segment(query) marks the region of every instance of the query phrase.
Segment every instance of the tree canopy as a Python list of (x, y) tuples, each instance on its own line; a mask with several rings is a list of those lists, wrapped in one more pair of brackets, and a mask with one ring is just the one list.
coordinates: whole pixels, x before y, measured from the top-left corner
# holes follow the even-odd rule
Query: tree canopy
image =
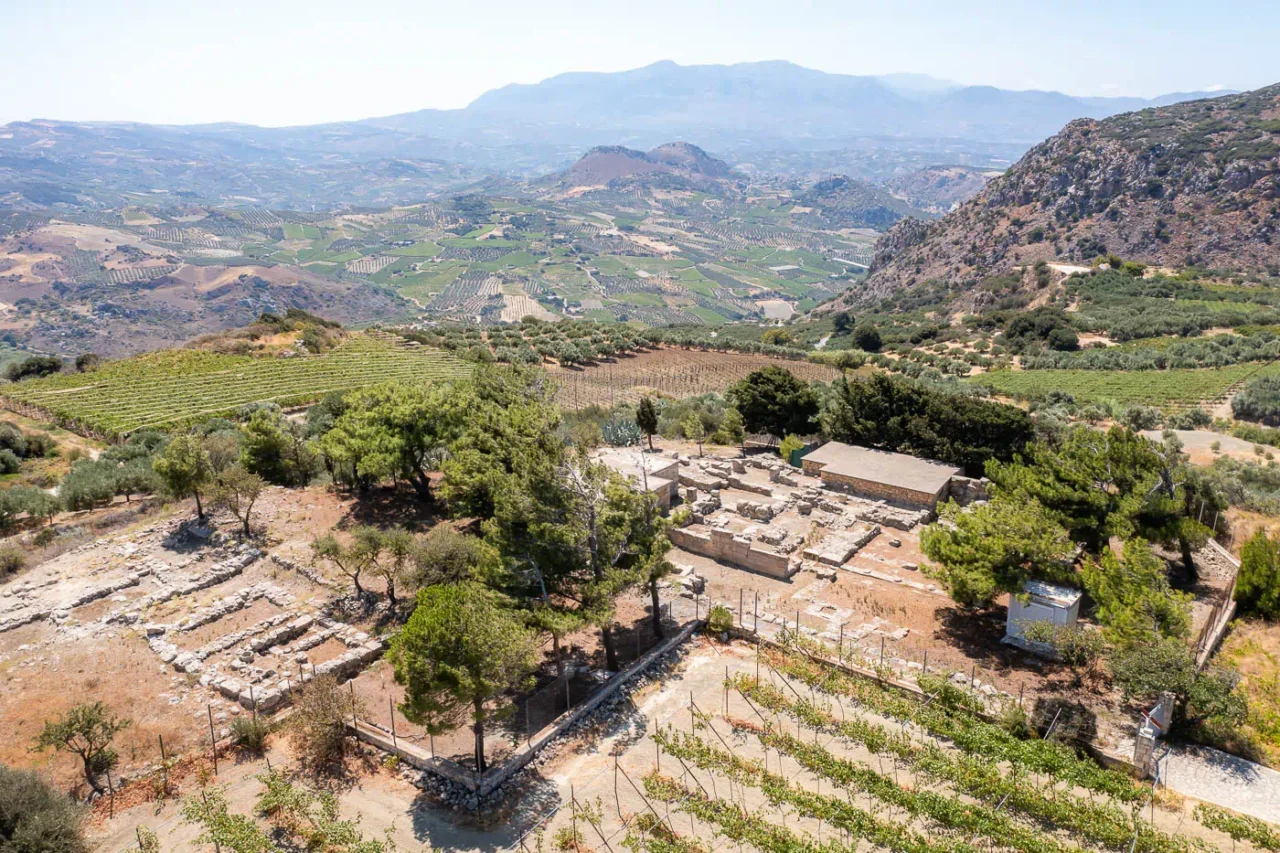
[(796, 377), (788, 370), (775, 366), (769, 366), (753, 372), (729, 388), (726, 396), (742, 417), (745, 428), (748, 432), (768, 434), (780, 439), (788, 434), (809, 435), (815, 431), (818, 411), (818, 398), (811, 386)]
[(507, 690), (532, 687), (531, 675), (537, 665), (536, 635), (498, 593), (472, 582), (431, 586), (419, 591), (417, 606), (404, 629), (393, 639), (389, 653), (397, 682), (406, 687), (406, 699), (400, 708), (407, 718), (437, 734), (456, 727), (468, 716), (474, 727), (476, 769), (482, 773), (486, 768), (484, 753), (485, 724), (491, 714), (485, 703)]

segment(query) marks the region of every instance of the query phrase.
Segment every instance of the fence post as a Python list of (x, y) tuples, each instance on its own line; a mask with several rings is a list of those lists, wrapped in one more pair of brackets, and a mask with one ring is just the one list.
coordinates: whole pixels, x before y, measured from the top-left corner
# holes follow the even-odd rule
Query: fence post
[(566, 705), (566, 712), (572, 707), (569, 680), (567, 674), (564, 679), (564, 689)]
[(738, 610), (739, 626), (741, 628), (745, 628), (744, 619), (744, 591), (740, 586), (739, 606)]
[(256, 722), (257, 718), (257, 708), (256, 697), (252, 683), (249, 687), (250, 693), (253, 718)]
[(211, 750), (214, 773), (216, 777), (218, 774), (218, 766), (216, 742), (215, 732), (211, 708), (211, 705), (207, 704), (208, 719), (211, 739)]
[(795, 632), (798, 640), (800, 633), (800, 611), (801, 610), (797, 609), (796, 613)]
[(106, 774), (110, 796), (109, 811), (109, 818), (114, 819), (114, 787), (111, 779), (109, 767), (106, 767)]
[(162, 768), (164, 791), (164, 795), (168, 797), (169, 787), (168, 771), (167, 758), (163, 742), (163, 736), (158, 734), (159, 747), (162, 759)]
[(927, 674), (928, 650), (929, 649), (925, 649), (923, 655), (922, 674)]
[(350, 690), (353, 720), (353, 729), (358, 737), (358, 723), (356, 703), (353, 680), (349, 681), (348, 682)]
[(391, 697), (388, 695), (389, 713), (390, 725), (393, 742), (393, 748), (398, 748), (397, 737), (395, 725), (395, 712), (394, 703)]
[(758, 605), (759, 597), (758, 589), (755, 593), (753, 609), (753, 631), (758, 632), (759, 609)]

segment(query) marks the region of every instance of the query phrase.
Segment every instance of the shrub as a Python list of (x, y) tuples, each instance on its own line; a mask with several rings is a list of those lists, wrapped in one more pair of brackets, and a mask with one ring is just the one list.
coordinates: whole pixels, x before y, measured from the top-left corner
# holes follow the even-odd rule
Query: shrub
[(233, 720), (230, 727), (233, 743), (240, 748), (253, 751), (261, 751), (265, 744), (266, 738), (270, 731), (270, 726), (265, 720), (249, 715), (242, 715)]
[(301, 690), (291, 722), (292, 741), (301, 763), (312, 768), (322, 767), (344, 758), (346, 745), (345, 719), (352, 714), (358, 714), (361, 709), (358, 700), (354, 702), (342, 695), (336, 679), (331, 675), (321, 675), (310, 682)]
[(57, 373), (62, 369), (63, 363), (61, 359), (50, 356), (33, 356), (19, 363), (12, 364), (7, 368), (6, 375), (11, 382), (18, 382), (31, 377), (41, 377)]
[(796, 450), (803, 449), (805, 445), (802, 439), (794, 435), (789, 435), (779, 444), (779, 454), (784, 461), (790, 464), (792, 455)]
[(0, 449), (0, 474), (11, 474), (19, 472), (21, 461), (17, 455), (12, 451), (7, 449)]
[(860, 349), (866, 352), (879, 352), (883, 344), (881, 336), (875, 326), (867, 323), (859, 323), (855, 329), (853, 335), (854, 344)]
[(1254, 614), (1266, 619), (1275, 619), (1280, 616), (1280, 542), (1270, 538), (1264, 530), (1260, 530), (1243, 545), (1241, 557), (1242, 566), (1240, 570), (1235, 593), (1235, 597), (1243, 614)]
[(81, 832), (82, 810), (76, 803), (41, 780), (34, 772), (13, 769), (0, 764), (0, 850), (11, 853), (85, 853), (89, 848)]
[(25, 567), (27, 558), (25, 551), (16, 545), (7, 544), (0, 547), (0, 580), (16, 573)]
[(707, 623), (709, 631), (716, 634), (724, 633), (729, 631), (733, 628), (734, 618), (732, 613), (725, 605), (715, 605), (711, 609), (708, 615)]

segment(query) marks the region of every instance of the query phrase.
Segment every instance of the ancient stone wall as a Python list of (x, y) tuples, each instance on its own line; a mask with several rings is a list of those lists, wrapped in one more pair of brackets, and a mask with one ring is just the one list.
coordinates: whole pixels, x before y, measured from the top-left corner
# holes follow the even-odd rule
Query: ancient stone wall
[(667, 531), (673, 545), (708, 558), (727, 562), (775, 577), (785, 578), (791, 575), (789, 556), (756, 547), (750, 538), (734, 534), (729, 531), (710, 528), (684, 528)]

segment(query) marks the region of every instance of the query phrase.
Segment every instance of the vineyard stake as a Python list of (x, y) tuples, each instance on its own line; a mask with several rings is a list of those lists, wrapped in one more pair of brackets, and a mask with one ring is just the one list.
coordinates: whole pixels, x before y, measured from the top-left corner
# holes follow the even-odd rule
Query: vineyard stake
[(211, 749), (214, 772), (216, 777), (218, 774), (218, 767), (216, 741), (211, 706), (207, 704), (207, 709), (211, 740)]

